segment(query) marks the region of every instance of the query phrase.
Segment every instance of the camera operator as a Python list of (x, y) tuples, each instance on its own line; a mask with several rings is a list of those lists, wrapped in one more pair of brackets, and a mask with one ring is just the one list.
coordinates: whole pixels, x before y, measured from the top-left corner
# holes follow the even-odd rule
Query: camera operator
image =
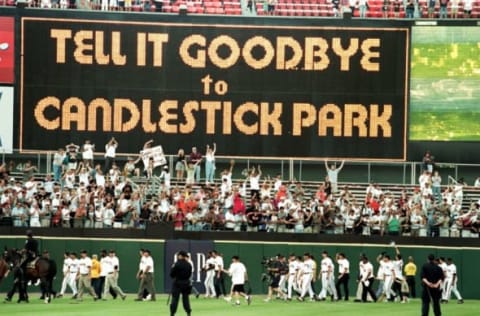
[(267, 267), (267, 271), (270, 277), (270, 280), (268, 290), (268, 297), (263, 301), (267, 302), (270, 301), (274, 292), (275, 292), (284, 299), (286, 299), (286, 295), (280, 290), (279, 286), (281, 275), (281, 271), (283, 265), (279, 258), (284, 257), (279, 254), (275, 257), (268, 260), (267, 262), (268, 266)]

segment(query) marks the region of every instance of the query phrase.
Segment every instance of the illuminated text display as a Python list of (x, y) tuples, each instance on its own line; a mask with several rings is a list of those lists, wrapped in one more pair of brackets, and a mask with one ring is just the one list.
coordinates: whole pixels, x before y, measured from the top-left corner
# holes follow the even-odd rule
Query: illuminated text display
[(408, 29), (398, 29), (250, 26), (119, 22), (62, 20), (40, 20), (24, 18), (22, 24), (21, 113), (20, 145), (22, 149), (45, 150), (61, 146), (70, 141), (81, 142), (86, 138), (101, 144), (114, 136), (119, 140), (121, 152), (137, 152), (145, 140), (153, 138), (169, 153), (174, 153), (179, 147), (201, 146), (214, 141), (224, 155), (311, 158), (331, 157), (340, 158), (405, 159)]

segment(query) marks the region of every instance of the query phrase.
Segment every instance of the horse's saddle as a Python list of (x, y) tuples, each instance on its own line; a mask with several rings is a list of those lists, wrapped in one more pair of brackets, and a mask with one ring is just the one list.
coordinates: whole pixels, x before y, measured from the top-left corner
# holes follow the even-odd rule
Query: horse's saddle
[(36, 258), (31, 261), (27, 263), (26, 267), (28, 268), (26, 269), (35, 269), (36, 264), (40, 257), (38, 255)]

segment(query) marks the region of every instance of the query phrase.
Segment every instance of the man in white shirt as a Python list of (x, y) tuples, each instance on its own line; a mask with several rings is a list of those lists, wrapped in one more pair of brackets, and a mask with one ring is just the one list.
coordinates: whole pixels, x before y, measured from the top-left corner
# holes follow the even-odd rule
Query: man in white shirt
[(71, 259), (69, 267), (69, 278), (68, 282), (70, 287), (75, 293), (72, 298), (76, 299), (78, 295), (76, 278), (78, 273), (79, 267), (79, 261), (75, 252), (71, 252), (73, 253), (70, 253), (70, 259)]
[(224, 269), (224, 264), (223, 257), (215, 250), (213, 250), (212, 253), (214, 257), (215, 263), (215, 275), (214, 284), (216, 296), (217, 298), (221, 296), (226, 296), (226, 293), (225, 286), (223, 273)]
[(94, 151), (95, 147), (96, 146), (89, 141), (91, 140), (86, 140), (83, 146), (82, 151), (82, 158), (85, 165), (88, 166), (93, 167)]
[(329, 168), (327, 160), (325, 160), (325, 166), (328, 177), (331, 184), (332, 189), (331, 193), (337, 193), (338, 189), (338, 175), (342, 168), (343, 168), (344, 164), (345, 161), (343, 160), (338, 168), (336, 168), (335, 164), (332, 164)]
[(109, 228), (113, 227), (113, 223), (115, 215), (115, 213), (113, 209), (112, 203), (107, 203), (107, 204), (103, 209), (102, 215), (103, 217), (103, 227), (105, 228)]
[(154, 283), (154, 263), (150, 250), (146, 249), (142, 252), (142, 256), (140, 260), (139, 269), (138, 274), (137, 272), (137, 277), (140, 281), (139, 289), (135, 301), (143, 301), (143, 294), (146, 289), (150, 296), (150, 301), (156, 301), (156, 293)]
[(102, 296), (102, 300), (106, 300), (107, 294), (110, 289), (118, 295), (120, 295), (123, 300), (125, 300), (126, 296), (122, 289), (118, 285), (119, 261), (115, 254), (114, 250), (110, 250), (108, 256), (103, 259), (102, 269), (105, 268), (105, 272), (106, 274), (105, 279), (105, 283)]
[(395, 294), (392, 289), (392, 286), (396, 276), (395, 277), (395, 272), (393, 263), (390, 259), (390, 255), (384, 255), (382, 260), (379, 262), (383, 270), (383, 280), (384, 282), (383, 287), (383, 291), (388, 301), (393, 301)]
[(310, 254), (305, 252), (304, 256), (304, 260), (300, 271), (302, 282), (301, 281), (302, 287), (301, 294), (298, 298), (299, 301), (304, 301), (304, 299), (308, 291), (308, 293), (310, 297), (310, 301), (311, 299), (313, 302), (315, 293), (313, 291), (311, 284), (311, 282), (314, 276), (313, 277), (314, 269), (314, 263), (312, 258)]
[(259, 164), (256, 170), (253, 166), (249, 174), (248, 178), (250, 186), (251, 198), (254, 199), (259, 199), (260, 195), (259, 196), (260, 190), (260, 181), (262, 173), (260, 165)]
[(103, 171), (104, 175), (108, 173), (112, 166), (113, 162), (115, 162), (116, 154), (116, 150), (118, 146), (118, 142), (116, 141), (114, 137), (112, 137), (109, 142), (105, 145), (105, 163)]
[(91, 284), (91, 273), (92, 261), (88, 256), (86, 250), (81, 250), (81, 257), (78, 261), (79, 265), (77, 276), (79, 286), (78, 293), (78, 300), (82, 300), (84, 289), (94, 298), (95, 302), (98, 298)]
[(407, 301), (407, 297), (402, 290), (402, 285), (405, 289), (405, 285), (403, 285), (406, 281), (403, 275), (403, 269), (404, 263), (402, 257), (402, 256), (398, 247), (395, 247), (396, 253), (395, 258), (393, 261), (393, 265), (395, 277), (393, 287), (394, 292), (398, 293), (400, 297), (401, 302), (405, 302)]
[(101, 252), (100, 257), (101, 255), (100, 264), (100, 283), (99, 287), (100, 289), (100, 293), (99, 298), (103, 298), (103, 293), (108, 269), (107, 264), (109, 264), (110, 259), (106, 250), (104, 248)]
[(206, 275), (204, 283), (206, 291), (205, 296), (206, 297), (216, 297), (215, 286), (214, 288), (215, 268), (215, 259), (211, 252), (208, 252), (208, 257), (203, 268), (203, 269), (206, 273)]
[(321, 300), (326, 300), (327, 292), (333, 295), (333, 299), (337, 302), (338, 298), (335, 286), (334, 277), (334, 265), (332, 259), (328, 255), (328, 251), (322, 251), (322, 257), (320, 271), (318, 278), (322, 283), (322, 289), (318, 297)]
[(441, 301), (442, 303), (446, 302), (447, 286), (446, 288), (447, 282), (446, 283), (447, 273), (447, 264), (444, 257), (439, 257), (438, 260), (438, 266), (442, 269), (444, 276), (444, 280), (441, 284), (441, 286), (442, 292), (441, 290), (442, 296)]
[(341, 293), (340, 286), (343, 285), (345, 297), (345, 301), (349, 301), (349, 265), (350, 267), (349, 261), (346, 257), (344, 253), (338, 253), (336, 257), (336, 259), (338, 266), (338, 273), (339, 273), (336, 285), (336, 289), (338, 296), (340, 300), (342, 296)]
[(73, 262), (72, 256), (69, 252), (65, 252), (64, 257), (63, 267), (62, 269), (64, 276), (62, 283), (61, 290), (59, 294), (58, 293), (57, 298), (62, 298), (65, 293), (67, 285), (70, 287), (73, 293), (73, 298), (77, 298), (76, 276), (77, 272), (76, 268), (71, 268), (72, 260)]
[(239, 301), (240, 295), (246, 299), (248, 306), (251, 302), (251, 297), (245, 293), (244, 283), (248, 280), (247, 270), (244, 264), (240, 262), (239, 256), (232, 256), (232, 262), (229, 268), (226, 272), (231, 276), (231, 281), (232, 285), (231, 296), (226, 298), (227, 301), (230, 301), (233, 296), (235, 299), (235, 305), (240, 305), (240, 299)]
[(300, 267), (296, 257), (295, 254), (290, 254), (288, 262), (288, 271), (287, 292), (287, 300), (291, 300), (292, 298), (292, 291), (298, 291), (297, 283), (297, 279), (298, 273)]
[(457, 299), (458, 304), (463, 304), (464, 302), (462, 297), (457, 287), (457, 282), (458, 278), (456, 265), (453, 262), (452, 258), (447, 258), (446, 269), (446, 276), (445, 280), (446, 286), (445, 284), (446, 292), (444, 298), (444, 302), (448, 302), (451, 296), (452, 291), (453, 292)]
[(359, 280), (363, 287), (362, 296), (362, 302), (367, 302), (367, 294), (371, 294), (370, 295), (374, 302), (378, 300), (372, 288), (373, 283), (375, 279), (374, 277), (373, 266), (365, 255), (362, 255), (361, 260), (359, 266), (360, 280)]

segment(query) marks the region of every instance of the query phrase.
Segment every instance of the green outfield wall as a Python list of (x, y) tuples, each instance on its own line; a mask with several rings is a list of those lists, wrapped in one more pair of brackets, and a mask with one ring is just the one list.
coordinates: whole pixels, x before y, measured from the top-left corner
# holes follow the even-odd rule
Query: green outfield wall
[[(120, 275), (119, 284), (125, 292), (136, 293), (138, 289), (138, 281), (135, 277), (138, 270), (140, 256), (139, 255), (139, 249), (143, 248), (151, 250), (155, 265), (155, 282), (156, 288), (159, 292), (163, 292), (164, 272), (164, 245), (163, 241), (148, 240), (140, 239), (106, 239), (86, 238), (82, 239), (72, 238), (39, 238), (41, 251), (48, 250), (51, 258), (56, 261), (58, 270), (56, 279), (54, 283), (54, 288), (60, 290), (62, 279), (62, 273), (63, 255), (66, 251), (75, 252), (79, 255), (80, 251), (84, 249), (90, 254), (98, 254), (100, 258), (100, 251), (105, 248), (108, 252), (111, 249), (115, 250), (120, 261)], [(0, 243), (1, 247), (22, 248), (25, 240), (14, 238), (0, 238)], [(12, 283), (12, 276), (9, 276), (0, 287), (0, 291), (4, 291), (10, 287)]]
[[(380, 252), (386, 251), (392, 258), (395, 252), (393, 248), (387, 244), (351, 243), (338, 244), (332, 243), (307, 243), (230, 241), (214, 241), (214, 248), (223, 254), (226, 268), (234, 254), (239, 256), (246, 266), (254, 294), (266, 294), (268, 284), (261, 281), (261, 275), (265, 271), (261, 262), (264, 257), (272, 257), (278, 254), (286, 255), (293, 253), (300, 255), (306, 252), (313, 253), (319, 265), (322, 251), (327, 250), (331, 256), (338, 252), (343, 252), (350, 261), (351, 266), (350, 283), (350, 294), (355, 296), (357, 284), (355, 280), (358, 273), (358, 258), (361, 253), (365, 253), (373, 263)], [(99, 253), (101, 249), (116, 249), (120, 262), (121, 270), (119, 283), (123, 290), (130, 293), (135, 293), (138, 288), (138, 282), (135, 277), (139, 261), (139, 248), (149, 248), (155, 261), (155, 284), (158, 292), (166, 292), (170, 290), (164, 286), (168, 271), (173, 258), (166, 258), (165, 249), (166, 240), (142, 239), (74, 238), (39, 237), (40, 249), (49, 251), (51, 256), (57, 263), (59, 271), (55, 283), (55, 288), (59, 289), (62, 277), (61, 272), (64, 251), (74, 251), (79, 252), (83, 249), (87, 250), (90, 254)], [(426, 260), (428, 254), (433, 253), (438, 257), (442, 256), (446, 258), (451, 257), (456, 262), (459, 278), (458, 287), (463, 296), (468, 299), (479, 299), (480, 295), (477, 286), (480, 282), (480, 276), (477, 272), (477, 264), (480, 260), (480, 248), (474, 247), (446, 247), (416, 244), (418, 245), (398, 245), (406, 262), (407, 256), (413, 256), (418, 267), (417, 280), (417, 294), (421, 290), (419, 274), (421, 266)], [(5, 237), (0, 237), (1, 246), (22, 248), (24, 241), (23, 237)], [(0, 287), (1, 292), (5, 291), (12, 285), (12, 279), (10, 275)], [(182, 245), (186, 245), (194, 241), (180, 240), (173, 240), (167, 242), (176, 242)], [(201, 280), (195, 279), (195, 287), (202, 289), (203, 274)], [(192, 253), (196, 267), (203, 262), (196, 262), (200, 254)], [(317, 293), (321, 288), (321, 284), (317, 280), (316, 287)], [(227, 281), (227, 290), (231, 284)], [(379, 264), (374, 264), (376, 270)]]

